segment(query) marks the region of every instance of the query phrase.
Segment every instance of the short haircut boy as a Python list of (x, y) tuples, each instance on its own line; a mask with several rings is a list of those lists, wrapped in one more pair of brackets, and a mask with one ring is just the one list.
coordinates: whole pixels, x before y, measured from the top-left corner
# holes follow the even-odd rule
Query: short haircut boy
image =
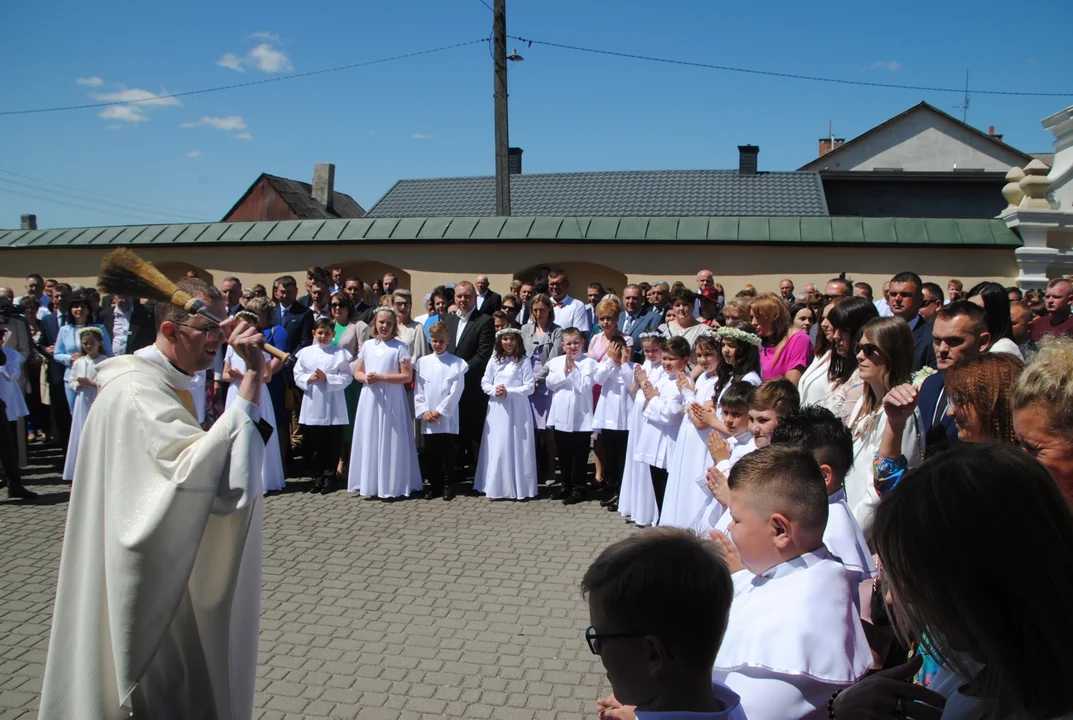
[(780, 418), (784, 418), (798, 411), (800, 404), (800, 395), (793, 383), (784, 378), (775, 378), (764, 382), (759, 385), (753, 394), (750, 409), (765, 410), (773, 410), (779, 414)]
[(334, 332), (335, 325), (334, 321), (328, 318), (321, 318), (315, 321), (314, 327), (314, 331), (324, 328), (330, 330)]
[(562, 335), (563, 340), (571, 338), (583, 339), (583, 333), (578, 328), (574, 327), (570, 327), (563, 330)]
[(811, 452), (819, 464), (829, 466), (834, 476), (841, 481), (849, 470), (853, 463), (853, 439), (850, 431), (843, 422), (828, 409), (817, 405), (805, 405), (796, 413), (786, 417), (781, 417), (778, 427), (772, 432), (771, 445), (794, 446)]
[(621, 631), (647, 632), (659, 637), (671, 653), (696, 668), (711, 668), (725, 633), (734, 589), (729, 572), (713, 543), (701, 539), (691, 532), (680, 528), (660, 527), (640, 532), (605, 548), (587, 570), (581, 582), (582, 593)]
[(751, 383), (743, 381), (737, 381), (730, 384), (722, 395), (719, 401), (720, 407), (731, 409), (741, 409), (747, 411), (752, 404), (753, 398), (756, 388)]
[(449, 340), (449, 336), (446, 324), (442, 321), (438, 321), (431, 324), (428, 329), (428, 334), (430, 338), (438, 337), (442, 337)]
[(728, 489), (754, 493), (764, 498), (764, 502), (769, 505), (772, 512), (779, 512), (790, 520), (800, 523), (802, 527), (823, 533), (828, 517), (828, 496), (822, 472), (817, 461), (809, 451), (802, 448), (786, 445), (770, 445), (743, 456), (733, 467), (728, 478)]

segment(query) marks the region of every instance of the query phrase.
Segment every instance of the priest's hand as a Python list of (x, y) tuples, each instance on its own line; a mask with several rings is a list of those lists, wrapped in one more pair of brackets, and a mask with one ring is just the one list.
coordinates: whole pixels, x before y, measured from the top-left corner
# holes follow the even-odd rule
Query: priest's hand
[(918, 655), (908, 663), (869, 676), (839, 693), (833, 703), (833, 716), (837, 718), (857, 718), (863, 720), (898, 717), (914, 720), (940, 720), (946, 700), (936, 692), (912, 683), (912, 679), (922, 664), (922, 656)]
[(241, 380), (237, 396), (255, 405), (259, 404), (265, 364), (263, 348), (265, 340), (261, 332), (254, 326), (244, 321), (240, 320), (234, 324), (227, 342), (233, 348), (233, 352), (243, 359), (247, 367), (247, 371)]

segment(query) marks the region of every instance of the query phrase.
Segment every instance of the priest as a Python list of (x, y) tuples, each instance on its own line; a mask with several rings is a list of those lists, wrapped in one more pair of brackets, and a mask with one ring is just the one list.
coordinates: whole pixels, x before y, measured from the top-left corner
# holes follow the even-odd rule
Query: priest
[[(86, 423), (71, 493), (40, 711), (42, 720), (154, 718), (245, 720), (252, 717), (260, 605), (262, 506), (261, 469), (264, 447), (257, 410), (264, 365), (261, 333), (245, 323), (229, 320), (222, 326), (162, 302), (156, 306), (156, 354), (117, 356), (98, 365), (99, 394)], [(189, 387), (193, 374), (211, 367), (218, 348), (226, 340), (247, 365), (233, 406), (205, 433), (198, 424)], [(185, 279), (177, 287), (204, 302), (218, 318), (227, 314), (219, 291), (198, 279)]]

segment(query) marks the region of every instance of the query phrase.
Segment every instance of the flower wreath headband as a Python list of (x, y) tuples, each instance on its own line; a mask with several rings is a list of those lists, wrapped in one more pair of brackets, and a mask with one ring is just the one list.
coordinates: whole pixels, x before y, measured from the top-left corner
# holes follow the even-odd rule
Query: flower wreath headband
[(495, 333), (495, 338), (498, 339), (503, 336), (509, 334), (515, 334), (519, 335), (522, 333), (519, 329), (511, 327), (505, 327)]
[(761, 338), (757, 334), (730, 327), (724, 326), (717, 329), (716, 334), (721, 338), (729, 338), (739, 342), (743, 342), (753, 346), (758, 347), (762, 344)]
[(653, 331), (646, 331), (641, 333), (639, 337), (642, 340), (654, 338), (662, 339), (666, 336), (659, 330), (655, 330)]
[(80, 340), (87, 334), (91, 334), (96, 335), (99, 340), (103, 341), (103, 334), (102, 329), (94, 326), (87, 326), (78, 330), (78, 336)]
[(399, 314), (393, 307), (387, 306), (378, 306), (374, 311), (373, 315), (374, 317), (382, 312), (390, 312), (395, 318), (397, 322)]
[(235, 317), (246, 322), (254, 325), (258, 324), (258, 318), (257, 314), (250, 311), (243, 310), (236, 313)]

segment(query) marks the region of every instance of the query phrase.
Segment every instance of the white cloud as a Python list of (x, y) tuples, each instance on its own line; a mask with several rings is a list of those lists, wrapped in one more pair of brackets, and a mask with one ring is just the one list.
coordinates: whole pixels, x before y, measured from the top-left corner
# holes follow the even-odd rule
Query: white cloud
[(194, 150), (187, 153), (186, 154), (187, 157), (191, 158), (195, 158), (200, 156), (202, 151), (198, 150)]
[(432, 139), (434, 136), (430, 134), (420, 133), (421, 132), (416, 132), (411, 135), (412, 139)]
[(180, 127), (185, 128), (190, 128), (204, 126), (210, 126), (220, 130), (230, 131), (235, 130), (244, 130), (247, 126), (244, 119), (240, 116), (213, 117), (205, 116), (198, 121), (182, 123)]
[(236, 139), (252, 141), (255, 138), (248, 132), (243, 132), (236, 135), (235, 136)]
[(899, 70), (901, 67), (901, 63), (897, 61), (884, 61), (880, 60), (873, 63), (869, 66), (868, 70), (881, 69), (885, 69), (892, 72)]
[(90, 93), (90, 97), (101, 102), (115, 102), (134, 103), (142, 107), (156, 107), (181, 106), (181, 102), (177, 98), (169, 97), (166, 90), (160, 95), (141, 89), (123, 89), (117, 92), (105, 93)]
[(132, 123), (147, 122), (149, 118), (144, 110), (138, 106), (130, 105), (117, 105), (104, 108), (97, 116), (106, 119), (121, 120)]
[(76, 82), (78, 85), (89, 86), (99, 86), (103, 84), (103, 80), (99, 77), (93, 76), (88, 78), (80, 77), (76, 78)]
[(269, 40), (269, 41), (278, 43), (280, 40), (280, 35), (266, 31), (259, 31), (261, 32), (256, 32), (251, 35), (252, 38), (257, 38)]
[(245, 67), (249, 66), (267, 73), (288, 72), (293, 70), (293, 65), (287, 55), (283, 52), (274, 48), (271, 43), (261, 43), (247, 53), (246, 57), (240, 57), (232, 53), (225, 53), (217, 62), (218, 66), (225, 67), (240, 72), (245, 72)]

